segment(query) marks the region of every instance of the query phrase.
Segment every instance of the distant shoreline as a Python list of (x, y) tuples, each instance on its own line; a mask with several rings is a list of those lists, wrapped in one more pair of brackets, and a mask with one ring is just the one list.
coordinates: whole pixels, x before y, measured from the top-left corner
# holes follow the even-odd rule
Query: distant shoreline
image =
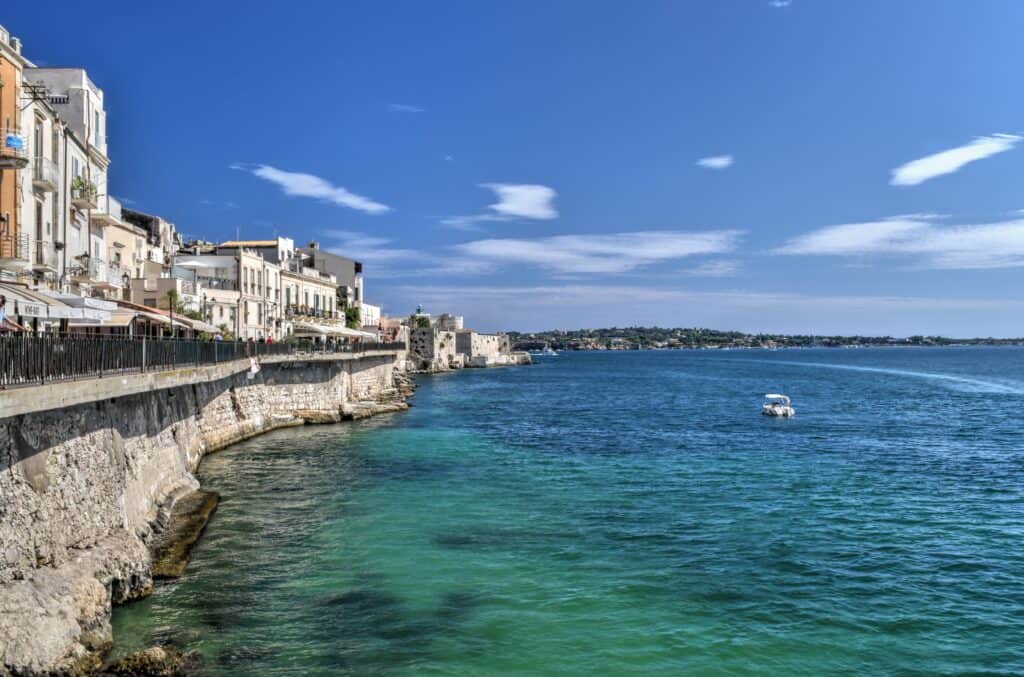
[(889, 336), (753, 334), (697, 328), (617, 328), (589, 329), (527, 333), (508, 332), (515, 350), (534, 351), (554, 350), (591, 351), (654, 349), (685, 350), (736, 349), (830, 348), (857, 349), (871, 347), (956, 347), (979, 346), (1024, 346), (1024, 338), (953, 338), (921, 335), (899, 338)]

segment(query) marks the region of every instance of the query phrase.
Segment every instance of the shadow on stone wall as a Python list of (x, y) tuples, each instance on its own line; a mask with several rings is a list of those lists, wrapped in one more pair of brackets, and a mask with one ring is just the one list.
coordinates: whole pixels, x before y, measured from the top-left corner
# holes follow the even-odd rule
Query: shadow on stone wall
[[(210, 402), (227, 391), (243, 389), (259, 385), (277, 386), (327, 383), (341, 372), (340, 363), (285, 362), (265, 364), (251, 381), (247, 371), (213, 381), (106, 399), (61, 409), (49, 410), (0, 419), (0, 473), (21, 462), (30, 481), (38, 492), (45, 489), (45, 480), (38, 475), (45, 472), (45, 461), (33, 468), (33, 458), (46, 451), (103, 430), (114, 430), (113, 453), (119, 453), (123, 463), (123, 445), (116, 440), (142, 436), (153, 437), (204, 410)], [(365, 366), (368, 370), (381, 363)]]

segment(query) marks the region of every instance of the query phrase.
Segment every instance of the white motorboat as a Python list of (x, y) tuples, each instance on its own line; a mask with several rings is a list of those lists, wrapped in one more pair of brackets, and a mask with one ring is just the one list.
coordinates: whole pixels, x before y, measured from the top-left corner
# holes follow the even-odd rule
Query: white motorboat
[(762, 414), (766, 416), (789, 418), (795, 416), (795, 409), (791, 406), (791, 402), (788, 396), (780, 394), (766, 394), (764, 397), (764, 403), (762, 407)]

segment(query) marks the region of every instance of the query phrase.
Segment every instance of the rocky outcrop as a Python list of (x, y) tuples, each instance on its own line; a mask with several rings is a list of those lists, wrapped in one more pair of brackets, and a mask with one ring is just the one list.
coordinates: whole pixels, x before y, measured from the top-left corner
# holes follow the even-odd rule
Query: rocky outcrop
[(39, 567), (30, 579), (15, 581), (0, 587), (0, 674), (34, 674), (47, 672), (84, 673), (100, 668), (102, 654), (111, 646), (110, 610), (112, 605), (148, 595), (152, 589), (149, 552), (139, 538), (120, 530), (90, 548), (70, 555), (63, 567)]
[(190, 492), (176, 500), (170, 510), (162, 509), (159, 518), (162, 528), (149, 544), (152, 560), (151, 574), (154, 579), (180, 577), (187, 566), (192, 548), (197, 542), (219, 503), (219, 493), (199, 490)]
[(177, 677), (191, 674), (197, 671), (202, 664), (197, 653), (183, 653), (172, 647), (166, 646), (149, 648), (124, 657), (116, 661), (102, 670), (102, 675), (113, 677)]
[(149, 594), (152, 584), (150, 545), (168, 556), (155, 570), (160, 575), (179, 574), (216, 501), (195, 492), (199, 485), (193, 474), (205, 454), (272, 429), (311, 422), (334, 422), (403, 408), (408, 382), (395, 379), (394, 356), (370, 356), (344, 360), (284, 361), (266, 364), (253, 379), (245, 371), (203, 382), (0, 419), (0, 674), (32, 674), (50, 671), (79, 672), (96, 668), (111, 640), (109, 617), (111, 605)]

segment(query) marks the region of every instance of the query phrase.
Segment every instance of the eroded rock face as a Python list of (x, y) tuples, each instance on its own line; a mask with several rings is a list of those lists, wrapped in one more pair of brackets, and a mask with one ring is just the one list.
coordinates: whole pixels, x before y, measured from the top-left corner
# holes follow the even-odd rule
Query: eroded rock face
[(111, 641), (110, 606), (148, 594), (151, 589), (151, 561), (147, 546), (166, 524), (162, 519), (175, 500), (199, 488), (193, 473), (205, 454), (274, 428), (306, 422), (330, 422), (404, 408), (401, 400), (412, 388), (406, 380), (395, 381), (394, 357), (372, 357), (344, 362), (291, 362), (265, 365), (257, 379), (248, 380), (244, 373), (219, 380), (8, 418), (0, 418), (0, 675), (94, 671)]
[(87, 672), (100, 667), (102, 656), (112, 644), (110, 617), (112, 605), (148, 595), (152, 589), (149, 554), (141, 539), (123, 530), (111, 535), (92, 547), (70, 557), (62, 567), (40, 567), (28, 578), (0, 586), (0, 659), (0, 673), (35, 674), (54, 671)]

